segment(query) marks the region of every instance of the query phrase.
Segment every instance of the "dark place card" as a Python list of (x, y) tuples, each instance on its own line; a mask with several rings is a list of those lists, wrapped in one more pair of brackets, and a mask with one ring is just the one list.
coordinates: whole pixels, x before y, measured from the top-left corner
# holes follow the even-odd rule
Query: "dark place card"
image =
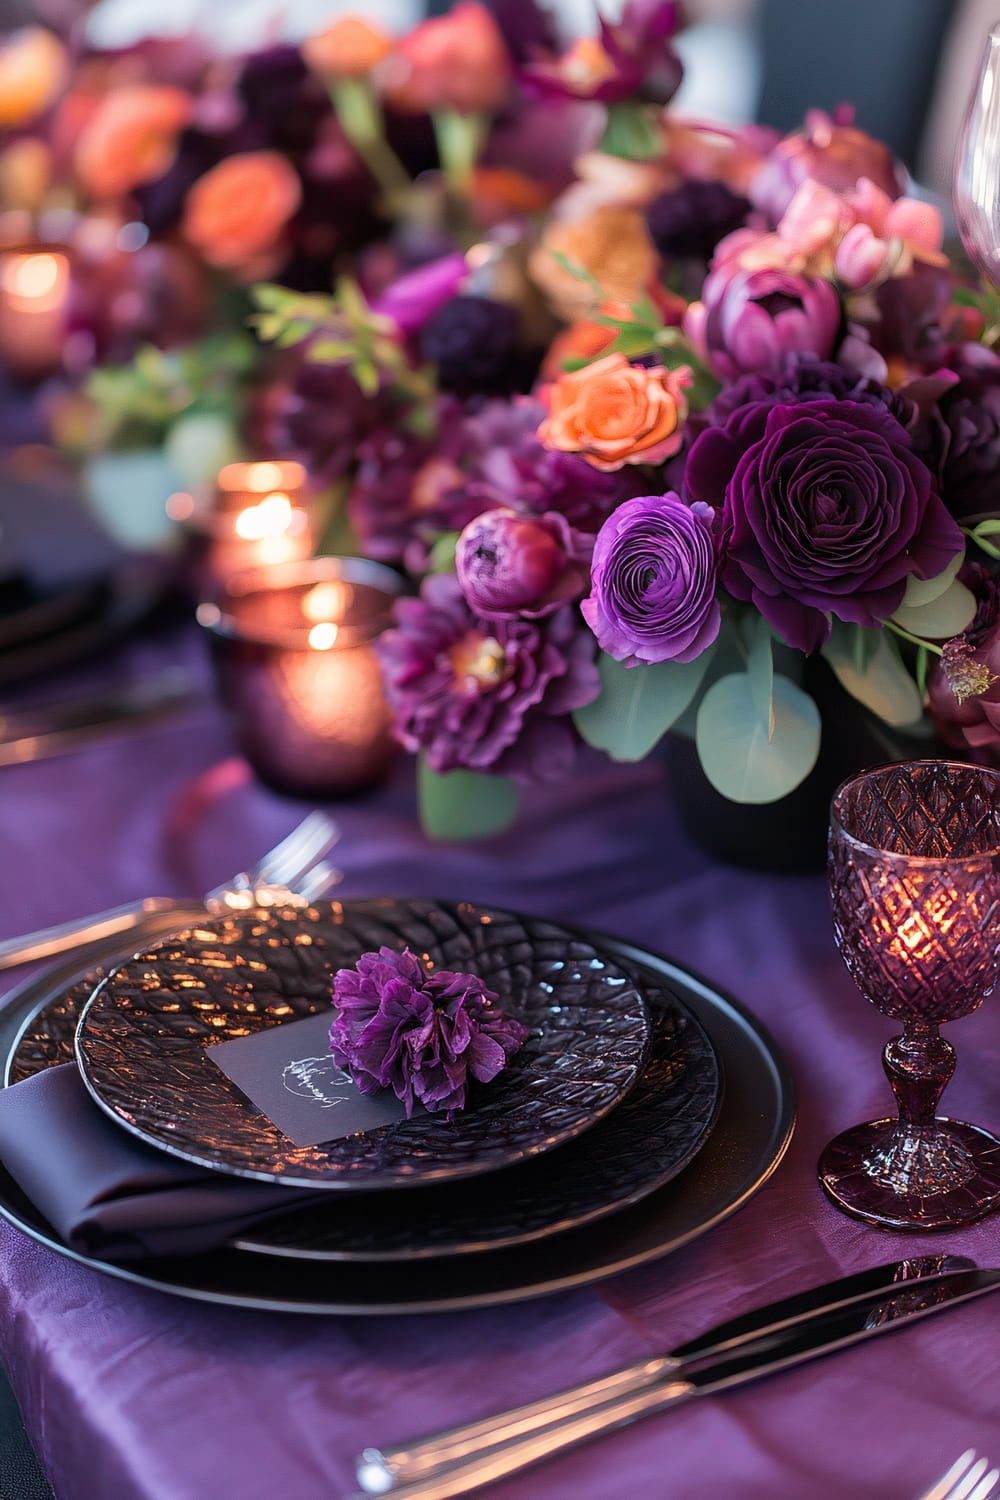
[(406, 1118), (403, 1104), (388, 1089), (375, 1096), (362, 1095), (346, 1073), (336, 1065), (328, 1047), (332, 1012), (321, 1012), (304, 1020), (271, 1027), (252, 1036), (242, 1037), (210, 1047), (209, 1056), (271, 1122), (297, 1145), (310, 1146), (398, 1122)]

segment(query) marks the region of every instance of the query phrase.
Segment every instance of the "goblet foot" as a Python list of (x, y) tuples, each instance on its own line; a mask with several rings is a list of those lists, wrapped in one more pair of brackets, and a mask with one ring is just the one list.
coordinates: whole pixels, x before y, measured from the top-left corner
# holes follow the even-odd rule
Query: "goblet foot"
[(950, 1227), (977, 1220), (1000, 1208), (1000, 1139), (977, 1126), (939, 1117), (930, 1126), (902, 1126), (898, 1119), (884, 1119), (857, 1126), (836, 1137), (824, 1150), (818, 1164), (819, 1180), (828, 1197), (842, 1210), (873, 1225), (898, 1229)]

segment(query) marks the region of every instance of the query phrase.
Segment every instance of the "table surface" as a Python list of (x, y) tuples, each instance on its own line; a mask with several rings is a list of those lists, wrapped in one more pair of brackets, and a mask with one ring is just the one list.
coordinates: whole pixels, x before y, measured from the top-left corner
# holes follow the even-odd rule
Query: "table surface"
[[(517, 828), (482, 844), (433, 846), (417, 827), (410, 765), (373, 797), (336, 806), (343, 895), (433, 895), (489, 903), (591, 925), (663, 952), (733, 993), (766, 1023), (789, 1061), (798, 1090), (799, 1122), (788, 1155), (766, 1187), (732, 1218), (672, 1255), (590, 1287), (491, 1310), (441, 1315), (311, 1319), (197, 1304), (117, 1281), (71, 1262), (0, 1223), (0, 1351), (58, 1500), (333, 1500), (354, 1493), (353, 1456), (366, 1445), (391, 1443), (537, 1396), (685, 1340), (726, 1316), (827, 1279), (910, 1253), (953, 1251), (1000, 1264), (997, 1218), (960, 1233), (887, 1235), (839, 1215), (819, 1193), (814, 1166), (824, 1141), (853, 1122), (890, 1113), (878, 1054), (892, 1026), (855, 993), (833, 945), (823, 877), (772, 876), (720, 866), (679, 832), (662, 766), (620, 767), (592, 758), (570, 783), (529, 796)], [(968, 1445), (1000, 1459), (1000, 1299), (988, 1298), (800, 1369), (644, 1422), (490, 1490), (498, 1499), (740, 1496), (740, 1500), (912, 1500)], [(140, 641), (105, 665), (108, 674), (153, 672), (183, 659), (207, 689), (204, 700), (156, 726), (114, 734), (72, 755), (0, 771), (0, 937), (150, 894), (186, 896), (212, 887), (276, 842), (305, 814), (303, 805), (265, 790), (248, 775), (211, 694), (207, 663), (190, 630), (175, 626)], [(1000, 1128), (1000, 1007), (991, 1002), (953, 1029), (960, 1066), (945, 1098), (948, 1113)]]

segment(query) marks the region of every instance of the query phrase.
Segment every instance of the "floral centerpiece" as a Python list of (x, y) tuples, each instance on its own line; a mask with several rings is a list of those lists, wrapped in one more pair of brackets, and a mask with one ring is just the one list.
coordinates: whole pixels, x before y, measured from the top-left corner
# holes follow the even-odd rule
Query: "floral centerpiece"
[(670, 104), (683, 71), (673, 45), (683, 14), (672, 0), (628, 0), (620, 19), (565, 47), (535, 4), (465, 1), (399, 39), (343, 17), (299, 47), (201, 69), (184, 105), (149, 123), (138, 178), (134, 135), (114, 187), (156, 241), (193, 256), (231, 287), (253, 288), (260, 385), (246, 442), (296, 459), (343, 501), (361, 552), (404, 569), (414, 582), (381, 649), (398, 739), (418, 755), (425, 822), (436, 833), (487, 831), (513, 816), (518, 783), (566, 776), (583, 741), (625, 761), (645, 758), (668, 732), (691, 735), (708, 781), (728, 799), (764, 804), (784, 798), (811, 773), (825, 730), (809, 677), (817, 662), (879, 722), (987, 755), (1000, 741), (1000, 594), (995, 583), (1000, 510), (1000, 316), (944, 241), (941, 212), (910, 189), (903, 168), (842, 109), (784, 137), (758, 125), (737, 131), (680, 117)]

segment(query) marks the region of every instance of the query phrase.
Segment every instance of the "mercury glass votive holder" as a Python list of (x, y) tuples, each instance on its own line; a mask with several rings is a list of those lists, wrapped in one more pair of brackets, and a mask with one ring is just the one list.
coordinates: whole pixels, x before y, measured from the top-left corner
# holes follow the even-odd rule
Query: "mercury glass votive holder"
[(930, 1228), (952, 1226), (978, 1219), (1000, 1207), (1000, 1139), (981, 1127), (937, 1115), (938, 1102), (955, 1069), (955, 1050), (938, 1028), (971, 1012), (995, 991), (1000, 975), (1000, 772), (947, 760), (925, 760), (878, 767), (847, 781), (836, 791), (831, 808), (828, 866), (835, 940), (859, 992), (882, 1012), (902, 1024), (902, 1032), (885, 1045), (883, 1062), (899, 1115), (858, 1125), (833, 1139), (819, 1160), (822, 1189), (841, 1209), (867, 1222), (889, 1228)]
[(396, 751), (375, 642), (390, 622), (393, 602), (402, 591), (401, 579), (389, 568), (362, 559), (324, 557), (252, 570), (233, 576), (216, 596), (200, 603), (195, 616), (209, 638), (218, 688), (244, 755), (262, 781), (285, 795), (322, 799), (359, 793), (379, 783), (388, 772)]
[(71, 287), (71, 264), (64, 246), (43, 244), (27, 244), (0, 247), (0, 360), (18, 377), (29, 382), (40, 381), (60, 369), (63, 363)]
[(220, 471), (213, 491), (206, 495), (178, 491), (167, 500), (167, 515), (180, 526), (187, 539), (186, 569), (190, 590), (196, 599), (206, 599), (227, 586), (231, 578), (252, 568), (303, 561), (313, 554), (312, 524), (307, 502), (307, 474), (298, 462), (283, 460), (258, 460), (228, 464)]

